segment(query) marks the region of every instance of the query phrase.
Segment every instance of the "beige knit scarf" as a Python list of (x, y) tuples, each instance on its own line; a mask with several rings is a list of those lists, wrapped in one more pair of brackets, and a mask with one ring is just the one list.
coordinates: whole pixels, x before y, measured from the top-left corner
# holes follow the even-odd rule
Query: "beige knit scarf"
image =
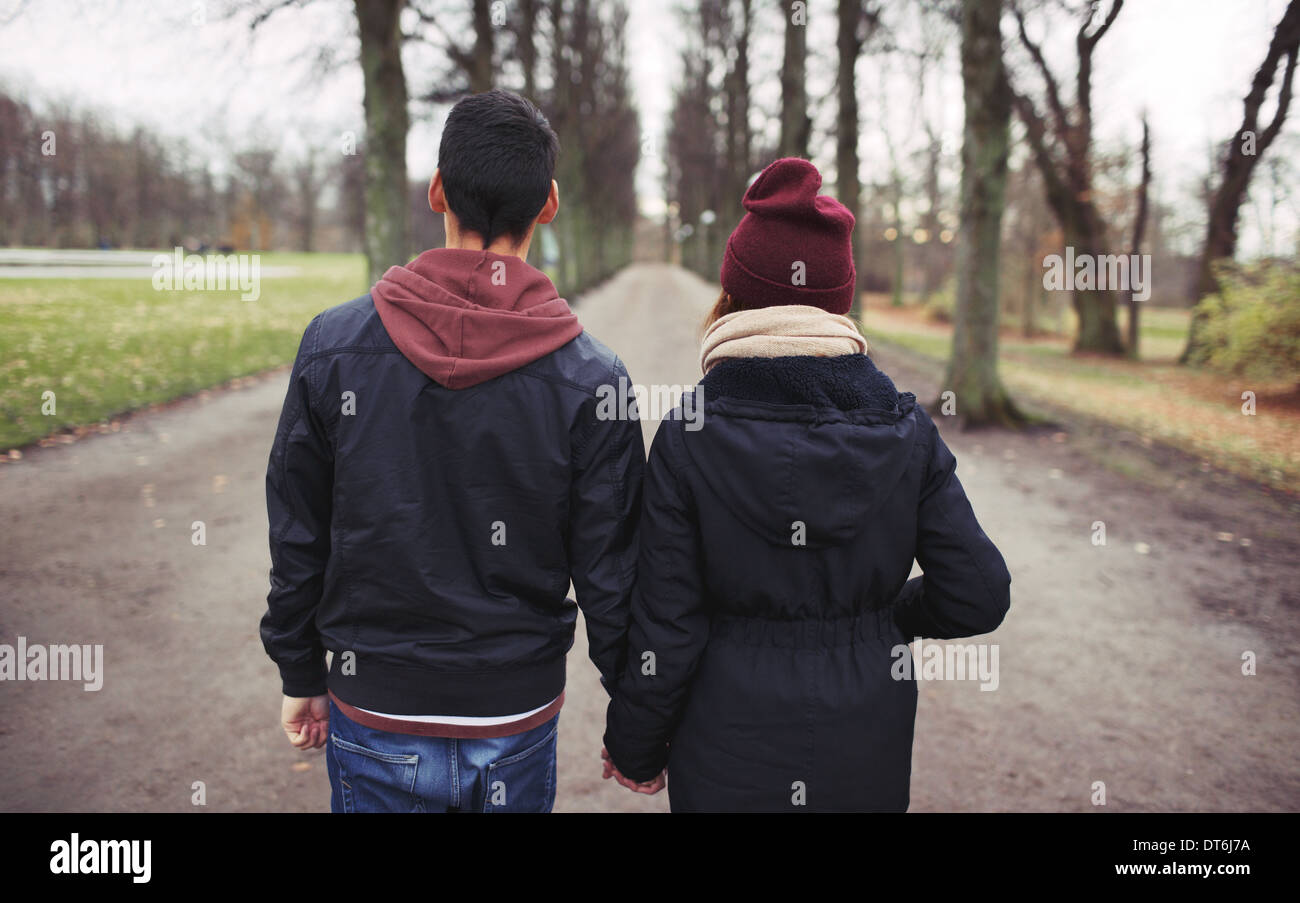
[(704, 374), (723, 359), (742, 358), (796, 356), (836, 356), (867, 352), (867, 342), (851, 319), (816, 307), (800, 305), (782, 305), (729, 313), (716, 321), (706, 330), (701, 349), (701, 364)]

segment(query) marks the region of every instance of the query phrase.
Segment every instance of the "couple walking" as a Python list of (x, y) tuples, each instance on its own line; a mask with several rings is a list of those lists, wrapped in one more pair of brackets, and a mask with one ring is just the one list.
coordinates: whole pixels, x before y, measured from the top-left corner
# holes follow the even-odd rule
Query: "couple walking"
[[(284, 729), (296, 748), (326, 747), (333, 811), (550, 811), (555, 798), (557, 731), (578, 607), (585, 617), (590, 657), (610, 698), (602, 753), (604, 775), (639, 793), (667, 788), (673, 811), (906, 810), (917, 687), (892, 675), (892, 649), (913, 639), (965, 637), (994, 630), (1009, 608), (1009, 574), (999, 552), (981, 529), (954, 471), (955, 461), (925, 410), (874, 366), (848, 313), (855, 287), (850, 211), (819, 191), (821, 176), (807, 160), (778, 159), (751, 184), (721, 265), (722, 294), (709, 316), (701, 352), (700, 423), (666, 417), (646, 458), (629, 376), (619, 358), (585, 331), (547, 277), (525, 262), (535, 226), (557, 216), (556, 137), (539, 110), (515, 95), (495, 90), (459, 101), (447, 118), (428, 202), (445, 219), (447, 243), (387, 272), (368, 295), (318, 314), (303, 334), (266, 474), (273, 570), (261, 637), (282, 678)], [(621, 393), (622, 420), (601, 415), (610, 387)], [(925, 573), (909, 580), (914, 558)]]

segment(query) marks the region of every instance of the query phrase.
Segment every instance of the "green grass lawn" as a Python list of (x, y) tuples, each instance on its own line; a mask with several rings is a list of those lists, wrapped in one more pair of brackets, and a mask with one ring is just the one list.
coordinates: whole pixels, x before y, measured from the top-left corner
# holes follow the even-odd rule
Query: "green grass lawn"
[[(1291, 486), (1300, 474), (1300, 422), (1285, 381), (1269, 383), (1176, 365), (1175, 361), (1186, 340), (1189, 316), (1186, 310), (1146, 308), (1140, 324), (1141, 361), (1071, 356), (1068, 341), (1028, 340), (1004, 332), (999, 341), (999, 372), (1005, 384), (1014, 393), (1132, 430), (1141, 436), (1192, 452), (1215, 465), (1280, 488)], [(869, 341), (896, 345), (942, 364), (951, 352), (951, 327), (926, 322), (918, 310), (868, 306), (862, 328)], [(1243, 416), (1241, 394), (1249, 389), (1259, 397), (1258, 416)]]
[[(149, 279), (0, 279), (0, 450), (20, 446), (65, 428), (99, 422), (118, 414), (185, 395), (292, 361), (303, 329), (316, 313), (366, 292), (365, 258), (361, 255), (262, 253), (261, 267), (299, 267), (297, 276), (262, 276), (260, 297), (254, 301), (241, 300), (239, 291), (155, 291)], [(46, 391), (55, 392), (55, 414), (41, 413)]]

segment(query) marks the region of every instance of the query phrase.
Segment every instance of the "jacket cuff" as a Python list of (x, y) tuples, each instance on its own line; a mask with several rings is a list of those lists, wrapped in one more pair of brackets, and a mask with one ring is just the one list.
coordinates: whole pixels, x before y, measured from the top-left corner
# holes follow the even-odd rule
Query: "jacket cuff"
[(327, 674), (323, 653), (306, 662), (296, 663), (278, 664), (282, 682), (283, 695), (294, 698), (305, 698), (325, 695), (327, 691)]
[(624, 777), (637, 783), (644, 783), (652, 781), (662, 773), (666, 765), (667, 755), (666, 745), (662, 754), (651, 759), (643, 759), (639, 762), (635, 762), (611, 747), (607, 735), (603, 742), (615, 767)]
[(638, 783), (650, 782), (665, 770), (668, 757), (668, 747), (666, 743), (641, 755), (628, 751), (616, 740), (617, 732), (608, 728), (614, 703), (611, 701), (609, 716), (607, 716), (607, 729), (602, 738), (602, 743), (615, 767), (625, 777)]

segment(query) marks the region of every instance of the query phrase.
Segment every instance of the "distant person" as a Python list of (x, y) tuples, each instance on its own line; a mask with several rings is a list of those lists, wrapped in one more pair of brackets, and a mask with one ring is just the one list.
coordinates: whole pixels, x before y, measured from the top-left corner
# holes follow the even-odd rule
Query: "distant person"
[[(492, 91), (460, 100), (448, 114), (428, 198), (432, 211), (445, 215), (446, 245), (389, 270), (367, 295), (321, 313), (306, 327), (267, 468), (272, 583), (260, 636), (283, 681), (283, 727), (296, 748), (326, 747), (332, 811), (551, 811), (555, 796), (557, 728), (578, 608), (565, 598), (571, 581), (585, 617), (590, 656), (609, 689), (620, 672), (635, 559), (645, 449), (627, 374), (619, 358), (586, 332), (546, 275), (525, 262), (536, 225), (557, 216), (557, 137), (537, 107), (512, 93)], [(601, 387), (620, 387), (630, 420), (600, 417)]]
[[(866, 342), (848, 313), (855, 291), (851, 212), (819, 191), (821, 176), (805, 159), (780, 159), (765, 169), (742, 199), (747, 212), (728, 240), (721, 268), (722, 293), (710, 315), (701, 353), (702, 427), (691, 430), (682, 418), (664, 420), (652, 445), (646, 481), (626, 671), (609, 706), (604, 774), (641, 793), (667, 786), (673, 811), (907, 810), (917, 689), (914, 681), (894, 679), (899, 648), (916, 637), (953, 639), (996, 629), (1008, 609), (1010, 578), (1002, 556), (981, 529), (955, 472), (955, 459), (912, 393), (901, 393), (866, 354)], [(915, 558), (925, 574), (908, 580)]]

